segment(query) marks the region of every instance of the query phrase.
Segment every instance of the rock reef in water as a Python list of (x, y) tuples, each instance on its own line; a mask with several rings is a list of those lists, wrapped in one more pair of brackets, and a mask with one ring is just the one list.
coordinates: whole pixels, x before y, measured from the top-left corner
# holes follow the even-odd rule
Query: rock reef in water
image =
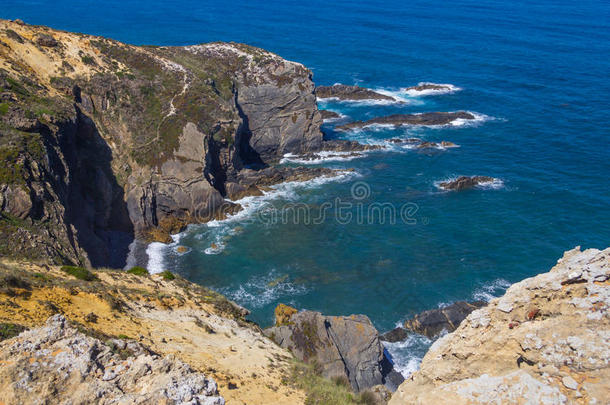
[(447, 125), (459, 119), (466, 120), (474, 120), (476, 117), (471, 113), (463, 111), (457, 112), (433, 112), (410, 114), (395, 114), (383, 117), (378, 117), (365, 121), (357, 121), (338, 126), (334, 129), (343, 131), (347, 130), (363, 128), (368, 126), (377, 125), (386, 125), (395, 127), (403, 125), (424, 125), (428, 126)]
[(49, 403), (146, 403), (224, 405), (225, 401), (218, 393), (216, 382), (203, 374), (192, 370), (188, 365), (174, 358), (159, 356), (136, 342), (116, 339), (103, 342), (80, 332), (61, 315), (56, 315), (48, 319), (45, 326), (24, 332), (16, 338), (0, 343), (0, 360), (3, 365), (0, 369), (0, 399), (4, 403), (32, 403), (43, 400)]
[(344, 101), (361, 101), (366, 100), (389, 101), (394, 102), (398, 100), (390, 96), (379, 93), (369, 89), (358, 86), (353, 86), (340, 84), (336, 84), (332, 86), (320, 86), (316, 87), (315, 91), (317, 98), (335, 98)]
[(439, 187), (445, 190), (453, 190), (458, 191), (473, 188), (479, 185), (492, 182), (496, 180), (495, 178), (487, 176), (461, 176), (456, 179), (449, 181), (439, 183)]
[(577, 248), (567, 252), (550, 271), (512, 285), (501, 298), (494, 299), (486, 306), (471, 313), (454, 332), (448, 334), (436, 341), (425, 356), (418, 371), (401, 385), (390, 401), (391, 405), (422, 403), (481, 404), (495, 403), (578, 404), (606, 403), (610, 394), (610, 366), (608, 362), (610, 321), (608, 310), (610, 306), (610, 248), (600, 251), (595, 249), (581, 250)]
[(341, 115), (333, 111), (327, 110), (320, 110), (321, 118), (324, 120), (328, 120), (337, 119), (341, 117)]
[(266, 329), (264, 333), (282, 347), (291, 351), (295, 357), (309, 363), (315, 362), (321, 367), (323, 376), (330, 378), (346, 378), (355, 392), (360, 392), (378, 385), (384, 385), (392, 391), (403, 381), (402, 376), (394, 370), (391, 362), (386, 356), (377, 331), (366, 315), (336, 316), (325, 316), (318, 312), (289, 310), (278, 307), (276, 311), (276, 326)]

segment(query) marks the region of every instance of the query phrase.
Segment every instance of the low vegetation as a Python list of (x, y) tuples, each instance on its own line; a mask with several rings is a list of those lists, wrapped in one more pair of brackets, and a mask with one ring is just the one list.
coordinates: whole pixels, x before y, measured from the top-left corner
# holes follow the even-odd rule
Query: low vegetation
[(302, 390), (306, 393), (306, 405), (321, 405), (325, 404), (342, 405), (359, 404), (374, 405), (379, 403), (374, 393), (366, 391), (359, 394), (355, 394), (351, 391), (349, 383), (346, 378), (340, 378), (328, 379), (321, 376), (319, 367), (314, 364), (306, 364), (298, 361), (294, 361), (289, 379), (281, 381), (283, 384), (292, 386)]
[(148, 270), (140, 266), (135, 266), (128, 270), (127, 269), (127, 273), (136, 275), (141, 276), (145, 276), (149, 275)]
[(98, 279), (96, 275), (90, 271), (82, 267), (72, 266), (61, 266), (61, 270), (77, 278), (84, 281), (93, 281)]

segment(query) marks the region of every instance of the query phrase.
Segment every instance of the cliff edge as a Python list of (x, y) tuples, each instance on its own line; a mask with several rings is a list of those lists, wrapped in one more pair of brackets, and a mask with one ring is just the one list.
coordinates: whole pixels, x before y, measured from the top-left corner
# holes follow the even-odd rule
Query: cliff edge
[(607, 312), (610, 305), (610, 247), (602, 251), (594, 249), (581, 250), (577, 248), (566, 252), (550, 272), (526, 279), (511, 286), (503, 297), (491, 301), (488, 306), (472, 312), (455, 331), (437, 340), (424, 357), (419, 371), (403, 383), (392, 397), (390, 404), (428, 404), (441, 403), (464, 404), (492, 403), (529, 404), (604, 404), (610, 397), (610, 357), (610, 317)]

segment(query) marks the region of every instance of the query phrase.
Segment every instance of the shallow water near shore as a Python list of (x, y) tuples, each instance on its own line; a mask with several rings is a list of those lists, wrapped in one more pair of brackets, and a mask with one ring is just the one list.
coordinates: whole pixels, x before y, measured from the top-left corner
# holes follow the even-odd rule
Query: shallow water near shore
[[(155, 269), (168, 269), (220, 291), (252, 311), (251, 318), (266, 327), (272, 323), (274, 306), (281, 302), (330, 314), (365, 313), (382, 332), (417, 312), (460, 300), (487, 299), (501, 294), (509, 284), (549, 269), (564, 251), (575, 246), (605, 248), (610, 242), (609, 134), (608, 129), (610, 82), (610, 7), (605, 2), (542, 2), (517, 4), (504, 2), (384, 2), (382, 6), (369, 2), (236, 2), (231, 9), (220, 3), (185, 1), (116, 2), (53, 2), (4, 0), (0, 16), (67, 30), (101, 35), (136, 44), (181, 45), (220, 40), (243, 42), (267, 49), (312, 68), (317, 85), (360, 84), (396, 97), (403, 103), (345, 102), (322, 100), (318, 104), (348, 117), (324, 124), (326, 136), (388, 146), (388, 138), (415, 137), (428, 141), (456, 143), (460, 148), (419, 150), (392, 144), (388, 151), (372, 151), (359, 158), (321, 159), (312, 163), (341, 169), (354, 168), (355, 173), (333, 179), (280, 186), (264, 199), (246, 201), (248, 210), (233, 220), (191, 227), (176, 241), (189, 249), (179, 254), (174, 246), (154, 245)], [(336, 132), (333, 126), (349, 119), (364, 120), (387, 114), (463, 110), (477, 113), (481, 120), (437, 127), (371, 127), (356, 131)], [(389, 348), (401, 370), (412, 372), (431, 341), (416, 336)], [(493, 185), (462, 192), (440, 191), (434, 184), (461, 175), (487, 175), (501, 180)], [(403, 89), (421, 82), (451, 83), (453, 91), (424, 94)], [(395, 209), (396, 222), (386, 213), (384, 224), (371, 208), (376, 202)], [(307, 209), (290, 211), (285, 219), (273, 214), (288, 204)], [(406, 222), (399, 212), (409, 206)], [(351, 204), (344, 212), (334, 209), (343, 204)]]

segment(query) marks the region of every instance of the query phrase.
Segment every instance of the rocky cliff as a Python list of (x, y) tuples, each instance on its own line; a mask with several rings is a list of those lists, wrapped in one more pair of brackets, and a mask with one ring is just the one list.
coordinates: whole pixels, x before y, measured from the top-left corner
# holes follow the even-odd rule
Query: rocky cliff
[(454, 332), (446, 335), (435, 342), (423, 359), (420, 370), (402, 384), (392, 398), (389, 404), (433, 404), (440, 403), (463, 404), (496, 403), (509, 404), (605, 404), (610, 397), (610, 363), (610, 317), (607, 312), (610, 305), (610, 247), (602, 251), (594, 249), (582, 251), (578, 248), (567, 252), (549, 272), (522, 281), (511, 286), (503, 297), (491, 301), (489, 305), (471, 313)]
[[(24, 262), (11, 262), (0, 259), (0, 340), (19, 333), (24, 327), (33, 329), (0, 344), (0, 403), (38, 403), (44, 398), (53, 403), (96, 403), (99, 392), (106, 399), (134, 399), (118, 403), (188, 403), (188, 396), (221, 396), (229, 404), (278, 404), (291, 405), (304, 403), (307, 392), (292, 385), (292, 356), (263, 335), (256, 325), (245, 320), (246, 311), (215, 292), (172, 275), (130, 274), (124, 271), (101, 270), (89, 272), (81, 268), (36, 265)], [(202, 398), (201, 403), (216, 403), (214, 399)], [(179, 390), (175, 385), (179, 382), (184, 382)], [(64, 322), (67, 318), (72, 326)]]
[[(138, 47), (99, 37), (64, 32), (0, 19), (0, 155), (6, 164), (0, 171), (0, 250), (2, 254), (86, 264), (121, 266), (124, 262), (127, 245), (134, 235), (162, 240), (188, 223), (201, 222), (233, 212), (240, 207), (225, 200), (228, 187), (239, 187), (239, 172), (245, 168), (256, 170), (276, 161), (285, 153), (300, 153), (320, 149), (322, 144), (321, 118), (317, 109), (311, 72), (302, 65), (257, 48), (235, 43), (215, 43), (182, 47)], [(271, 177), (281, 179), (283, 175), (272, 172)]]

